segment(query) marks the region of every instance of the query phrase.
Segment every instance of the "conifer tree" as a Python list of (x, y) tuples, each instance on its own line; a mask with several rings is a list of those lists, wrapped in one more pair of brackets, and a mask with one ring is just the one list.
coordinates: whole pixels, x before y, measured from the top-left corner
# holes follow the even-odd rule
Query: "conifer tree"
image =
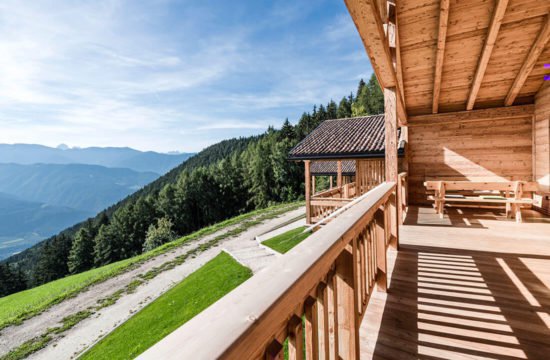
[(336, 103), (332, 100), (331, 99), (329, 103), (327, 106), (327, 119), (334, 119), (338, 118), (338, 107)]
[(88, 221), (83, 227), (78, 230), (73, 241), (68, 260), (68, 269), (70, 273), (78, 273), (91, 268), (94, 263), (94, 257), (93, 253), (95, 232), (91, 221)]
[(351, 103), (347, 97), (343, 97), (339, 104), (337, 112), (337, 118), (344, 118), (351, 117), (351, 112), (352, 114), (351, 107)]

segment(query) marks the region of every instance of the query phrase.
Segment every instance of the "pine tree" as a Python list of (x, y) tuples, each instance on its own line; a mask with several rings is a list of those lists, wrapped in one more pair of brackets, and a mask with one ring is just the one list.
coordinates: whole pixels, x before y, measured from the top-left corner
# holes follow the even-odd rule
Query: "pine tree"
[(327, 106), (327, 118), (330, 119), (334, 119), (338, 118), (338, 107), (336, 103), (332, 100), (331, 99), (329, 103)]
[(362, 78), (359, 84), (356, 98), (352, 105), (352, 116), (360, 116), (369, 115), (369, 109), (368, 100), (370, 96), (370, 89), (366, 85)]
[(352, 112), (351, 107), (351, 103), (347, 97), (343, 97), (339, 104), (337, 112), (337, 118), (344, 118), (351, 117)]
[(94, 243), (94, 262), (96, 266), (101, 266), (122, 259), (121, 252), (121, 242), (120, 237), (115, 228), (114, 224), (110, 224), (108, 225), (102, 225), (99, 229), (98, 235), (96, 237)]
[(295, 132), (294, 128), (290, 123), (287, 117), (281, 128), (280, 133), (280, 139), (294, 139), (295, 137)]
[(68, 265), (68, 269), (70, 273), (78, 273), (90, 269), (94, 263), (94, 256), (93, 252), (94, 246), (94, 235), (95, 231), (92, 224), (89, 220), (84, 227), (80, 228), (76, 234), (69, 254)]
[(61, 233), (45, 243), (39, 256), (37, 263), (37, 270), (34, 274), (33, 283), (36, 285), (41, 284), (61, 278), (69, 273), (67, 262), (71, 246), (72, 239), (68, 236), (62, 233)]
[(367, 85), (369, 95), (367, 99), (367, 112), (371, 115), (375, 115), (384, 113), (384, 96), (382, 92), (381, 88), (374, 74), (373, 74), (370, 79)]

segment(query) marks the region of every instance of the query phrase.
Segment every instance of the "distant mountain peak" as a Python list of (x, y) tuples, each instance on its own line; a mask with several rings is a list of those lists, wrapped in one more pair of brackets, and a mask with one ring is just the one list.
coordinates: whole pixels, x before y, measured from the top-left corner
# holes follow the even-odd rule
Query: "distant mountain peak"
[(55, 148), (62, 150), (67, 150), (71, 148), (67, 145), (63, 143), (61, 144), (60, 144)]

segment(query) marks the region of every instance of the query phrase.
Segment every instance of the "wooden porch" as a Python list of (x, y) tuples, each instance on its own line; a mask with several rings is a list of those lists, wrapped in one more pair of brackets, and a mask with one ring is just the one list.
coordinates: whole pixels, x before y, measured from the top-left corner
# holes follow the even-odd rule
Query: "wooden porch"
[(525, 223), (519, 224), (506, 218), (503, 210), (450, 208), (442, 220), (431, 207), (410, 207), (404, 224), (400, 228), (400, 252), (388, 251), (389, 289), (387, 293), (373, 292), (360, 328), (361, 359), (454, 359), (491, 358), (506, 359), (547, 359), (550, 353), (550, 218), (530, 210), (524, 211)]

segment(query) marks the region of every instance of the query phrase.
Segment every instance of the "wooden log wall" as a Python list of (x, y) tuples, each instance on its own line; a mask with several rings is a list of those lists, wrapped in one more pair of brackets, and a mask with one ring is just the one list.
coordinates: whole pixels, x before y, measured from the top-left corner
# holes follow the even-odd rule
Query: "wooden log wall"
[(408, 148), (409, 154), (409, 187), (410, 203), (417, 204), (427, 203), (427, 193), (422, 182), (429, 180), (455, 180), (488, 181), (517, 180), (531, 181), (533, 176), (532, 165), (532, 108), (527, 108), (523, 110), (509, 109), (501, 111), (477, 111), (425, 116), (410, 119)]
[(543, 190), (535, 196), (535, 201), (537, 205), (535, 208), (544, 213), (550, 215), (550, 201), (547, 196), (550, 196), (550, 84), (543, 87), (536, 97), (535, 102), (534, 133), (533, 139), (534, 143), (533, 156), (534, 154), (534, 180), (537, 181)]

